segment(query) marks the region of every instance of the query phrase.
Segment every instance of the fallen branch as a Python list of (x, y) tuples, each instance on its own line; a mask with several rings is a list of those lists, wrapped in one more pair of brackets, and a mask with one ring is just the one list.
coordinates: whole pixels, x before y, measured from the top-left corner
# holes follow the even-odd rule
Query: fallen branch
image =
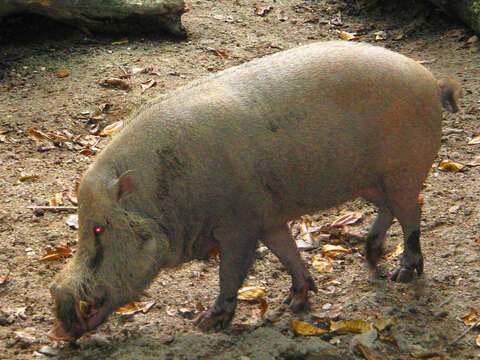
[(75, 206), (29, 206), (28, 209), (32, 209), (33, 211), (38, 210), (50, 211), (55, 212), (63, 212), (61, 211), (73, 212), (77, 211), (77, 207)]

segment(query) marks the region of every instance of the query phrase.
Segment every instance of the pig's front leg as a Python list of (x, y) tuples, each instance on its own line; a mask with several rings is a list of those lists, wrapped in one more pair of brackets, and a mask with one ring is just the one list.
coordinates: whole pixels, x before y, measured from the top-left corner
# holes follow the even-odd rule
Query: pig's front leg
[(248, 229), (252, 224), (241, 226), (238, 225), (234, 227), (224, 227), (214, 231), (215, 238), (219, 241), (221, 249), (220, 260), (220, 292), (213, 306), (199, 315), (195, 320), (195, 324), (203, 331), (213, 330), (217, 331), (227, 327), (230, 323), (234, 315), (237, 302), (237, 293), (242, 284), (253, 261), (259, 235)]

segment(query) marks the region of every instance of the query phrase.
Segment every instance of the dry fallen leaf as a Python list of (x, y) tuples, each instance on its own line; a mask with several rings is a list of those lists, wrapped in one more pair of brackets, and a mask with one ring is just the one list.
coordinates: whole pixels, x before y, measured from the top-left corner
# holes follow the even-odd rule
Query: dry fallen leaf
[(175, 317), (177, 315), (178, 311), (174, 306), (168, 306), (167, 305), (166, 310), (167, 315), (172, 316), (170, 317)]
[(327, 331), (323, 329), (317, 327), (308, 323), (292, 319), (290, 324), (295, 333), (299, 335), (308, 335), (306, 336), (317, 335), (327, 333)]
[(472, 308), (469, 314), (461, 318), (461, 319), (465, 325), (470, 326), (480, 322), (480, 316), (476, 310)]
[(330, 330), (339, 333), (365, 333), (369, 331), (374, 330), (374, 325), (370, 322), (359, 320), (348, 320), (336, 321), (330, 320)]
[(39, 175), (33, 174), (31, 175), (25, 175), (21, 176), (18, 180), (20, 182), (31, 182), (39, 180)]
[(480, 135), (478, 135), (474, 137), (468, 142), (468, 145), (475, 145), (480, 144)]
[(79, 154), (86, 156), (91, 156), (95, 154), (95, 151), (91, 149), (87, 148), (83, 148), (85, 149), (80, 150)]
[(102, 130), (100, 131), (99, 135), (102, 136), (112, 135), (117, 133), (123, 128), (124, 122), (122, 121), (118, 121), (114, 123), (107, 126)]
[(443, 160), (439, 163), (438, 168), (440, 170), (448, 172), (456, 172), (461, 171), (464, 167), (464, 165), (454, 161), (448, 159), (444, 159), (446, 160)]
[(72, 256), (72, 250), (69, 248), (64, 247), (60, 247), (55, 250), (49, 252), (43, 256), (40, 260), (41, 261), (50, 261), (57, 260), (61, 258), (68, 257)]
[(351, 250), (348, 249), (340, 245), (335, 245), (327, 244), (322, 246), (322, 253), (323, 257), (328, 258), (335, 259), (338, 255), (343, 254), (351, 254)]
[(354, 346), (362, 353), (363, 357), (367, 360), (386, 360), (388, 359), (384, 357), (379, 353), (375, 350), (366, 346), (361, 344), (358, 344)]
[(62, 206), (64, 203), (63, 197), (63, 193), (59, 192), (60, 193), (56, 193), (49, 201), (49, 205), (52, 206)]
[(476, 346), (479, 347), (480, 347), (480, 334), (476, 337), (475, 342)]
[(331, 226), (336, 227), (340, 227), (354, 224), (358, 222), (361, 218), (361, 214), (355, 213), (350, 213), (339, 217), (335, 220), (332, 222)]
[(64, 78), (68, 76), (69, 74), (69, 72), (67, 71), (59, 71), (58, 70), (57, 75), (59, 78)]
[(125, 90), (131, 89), (131, 87), (132, 87), (130, 82), (126, 80), (118, 78), (108, 78), (104, 79), (99, 79), (98, 84), (102, 86), (107, 86), (116, 87)]
[(228, 58), (228, 54), (227, 56), (226, 52), (212, 48), (208, 47), (210, 48), (207, 48), (207, 50), (213, 53), (217, 56), (224, 58)]
[(255, 286), (247, 286), (239, 289), (237, 295), (237, 299), (240, 300), (252, 301), (262, 299), (265, 295), (265, 289), (261, 287)]
[(145, 314), (152, 308), (155, 303), (155, 301), (150, 301), (146, 302), (133, 302), (125, 305), (115, 310), (115, 313), (125, 316), (128, 316), (141, 312)]
[(378, 330), (381, 331), (392, 326), (397, 324), (398, 322), (399, 321), (395, 318), (377, 318), (379, 319), (375, 319), (373, 322), (374, 327)]
[(396, 258), (403, 253), (404, 249), (403, 247), (403, 243), (398, 243), (394, 251), (389, 254), (388, 254), (384, 257), (388, 260), (390, 260)]
[(333, 269), (332, 265), (329, 260), (322, 257), (318, 255), (315, 255), (313, 259), (312, 266), (314, 269), (320, 272), (331, 272)]
[(152, 79), (149, 80), (140, 84), (142, 90), (141, 92), (142, 94), (148, 89), (156, 85), (156, 80)]
[(341, 39), (347, 41), (358, 41), (362, 38), (351, 33), (344, 31), (338, 31), (338, 34)]
[(424, 202), (424, 198), (420, 196), (419, 195), (417, 200), (418, 204), (422, 205)]
[(40, 141), (50, 142), (51, 140), (48, 134), (42, 132), (42, 131), (34, 129), (30, 129), (28, 135), (35, 140)]
[(4, 276), (0, 276), (0, 285), (2, 285), (6, 283), (10, 274), (11, 270), (9, 268), (8, 271)]

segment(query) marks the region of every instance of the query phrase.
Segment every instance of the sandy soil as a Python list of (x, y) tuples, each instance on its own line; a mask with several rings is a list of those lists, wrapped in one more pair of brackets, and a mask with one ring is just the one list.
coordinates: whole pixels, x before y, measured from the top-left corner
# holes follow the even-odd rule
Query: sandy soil
[[(0, 359), (26, 359), (51, 356), (66, 359), (358, 359), (365, 358), (353, 345), (359, 341), (369, 342), (352, 334), (331, 333), (312, 337), (295, 335), (290, 325), (291, 319), (303, 320), (321, 327), (326, 319), (371, 321), (377, 318), (396, 318), (397, 324), (379, 333), (379, 337), (368, 345), (384, 359), (480, 359), (480, 348), (475, 345), (478, 329), (455, 341), (469, 327), (459, 319), (469, 314), (471, 308), (480, 311), (480, 229), (479, 216), (480, 168), (468, 165), (462, 172), (443, 172), (436, 167), (441, 160), (450, 159), (466, 164), (479, 161), (480, 145), (466, 145), (479, 131), (480, 52), (469, 40), (473, 34), (461, 24), (449, 19), (430, 5), (413, 0), (396, 6), (387, 1), (368, 8), (375, 1), (240, 0), (186, 1), (189, 9), (182, 20), (190, 35), (184, 40), (154, 35), (124, 39), (108, 39), (85, 34), (42, 18), (22, 17), (4, 21), (0, 26), (0, 240), (0, 282), (10, 269), (9, 277), (0, 287)], [(425, 258), (425, 277), (408, 284), (398, 284), (386, 279), (373, 279), (365, 265), (363, 237), (312, 235), (318, 246), (302, 253), (310, 268), (314, 257), (325, 243), (339, 244), (352, 251), (334, 262), (330, 274), (312, 269), (320, 293), (311, 296), (312, 310), (303, 314), (282, 313), (274, 323), (261, 325), (256, 318), (257, 304), (241, 302), (231, 328), (218, 334), (203, 334), (196, 330), (190, 318), (201, 308), (213, 302), (218, 290), (218, 260), (192, 262), (173, 270), (162, 271), (142, 300), (156, 302), (148, 313), (131, 316), (112, 315), (108, 322), (72, 345), (54, 343), (44, 335), (53, 325), (52, 304), (48, 289), (49, 282), (65, 263), (65, 259), (41, 262), (41, 256), (61, 245), (76, 250), (76, 232), (66, 225), (67, 212), (33, 212), (28, 206), (46, 205), (56, 193), (64, 193), (64, 205), (72, 206), (67, 195), (72, 194), (81, 175), (95, 157), (79, 154), (81, 147), (76, 143), (64, 144), (40, 143), (28, 135), (30, 129), (86, 140), (93, 127), (101, 128), (125, 118), (142, 104), (159, 94), (166, 93), (190, 81), (255, 58), (310, 42), (338, 39), (338, 31), (357, 33), (362, 40), (390, 48), (425, 63), (435, 74), (447, 74), (456, 77), (464, 85), (465, 94), (461, 114), (445, 114), (442, 147), (423, 193), (422, 241)], [(245, 283), (266, 288), (266, 300), (271, 311), (276, 309), (289, 289), (289, 277), (273, 254), (260, 248), (257, 261)], [(298, 239), (304, 239), (301, 223), (311, 227), (329, 224), (340, 215), (355, 211), (363, 216), (360, 223), (349, 227), (348, 231), (364, 235), (375, 216), (376, 209), (360, 200), (297, 221), (292, 228)], [(119, 76), (126, 73), (135, 74), (128, 80), (133, 87), (130, 91), (98, 85), (99, 79)], [(388, 235), (386, 253), (392, 253), (401, 239), (400, 227), (395, 223)], [(399, 258), (393, 257), (380, 264), (386, 274), (393, 270)], [(140, 84), (153, 79), (157, 85), (142, 92)], [(97, 148), (103, 148), (111, 137), (100, 138)], [(374, 41), (378, 31), (384, 31), (388, 38)], [(101, 113), (102, 104), (109, 104), (109, 109)], [(153, 72), (137, 72), (145, 68), (154, 68)], [(273, 9), (260, 16), (269, 5)]]

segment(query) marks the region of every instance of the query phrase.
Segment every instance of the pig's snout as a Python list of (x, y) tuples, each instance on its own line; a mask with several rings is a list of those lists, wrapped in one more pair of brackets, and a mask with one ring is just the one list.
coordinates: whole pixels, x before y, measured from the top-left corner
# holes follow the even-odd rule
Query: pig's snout
[(50, 286), (50, 290), (55, 300), (56, 310), (56, 323), (53, 329), (47, 335), (51, 338), (56, 340), (73, 341), (80, 337), (86, 332), (95, 328), (103, 322), (111, 311), (105, 307), (106, 297), (106, 292), (98, 288), (95, 292), (95, 295), (84, 299), (78, 299), (69, 288), (55, 283)]

